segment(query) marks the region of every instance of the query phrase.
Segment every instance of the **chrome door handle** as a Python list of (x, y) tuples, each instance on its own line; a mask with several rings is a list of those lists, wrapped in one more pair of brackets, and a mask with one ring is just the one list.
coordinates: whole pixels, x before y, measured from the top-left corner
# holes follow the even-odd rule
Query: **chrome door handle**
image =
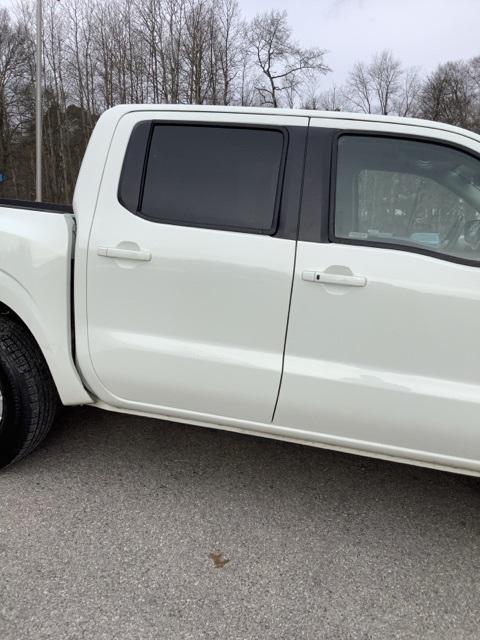
[(144, 261), (150, 261), (152, 257), (151, 252), (147, 250), (137, 249), (124, 249), (113, 247), (97, 247), (97, 254), (100, 256), (111, 258), (131, 260)]
[(302, 280), (310, 282), (317, 282), (321, 284), (328, 284), (355, 287), (365, 287), (367, 283), (367, 278), (363, 276), (348, 275), (325, 272), (314, 271), (312, 270), (308, 270), (302, 272)]

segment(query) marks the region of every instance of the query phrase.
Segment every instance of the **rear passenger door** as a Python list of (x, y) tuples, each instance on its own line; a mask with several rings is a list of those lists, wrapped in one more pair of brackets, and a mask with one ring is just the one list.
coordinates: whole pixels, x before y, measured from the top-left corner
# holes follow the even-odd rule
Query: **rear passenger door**
[[(455, 465), (459, 460), (480, 460), (480, 144), (464, 136), (421, 127), (377, 125), (373, 131), (370, 123), (344, 123), (349, 131), (335, 131), (338, 122), (312, 120), (304, 197), (282, 387), (274, 423), (300, 429), (312, 439), (327, 443)], [(334, 155), (330, 182), (331, 149)]]
[(115, 406), (195, 418), (210, 415), (270, 423), (279, 388), (295, 254), (295, 246), (307, 123), (307, 118), (204, 113), (179, 114), (146, 112), (123, 116), (115, 133), (106, 166), (88, 248), (88, 337), (97, 395)]

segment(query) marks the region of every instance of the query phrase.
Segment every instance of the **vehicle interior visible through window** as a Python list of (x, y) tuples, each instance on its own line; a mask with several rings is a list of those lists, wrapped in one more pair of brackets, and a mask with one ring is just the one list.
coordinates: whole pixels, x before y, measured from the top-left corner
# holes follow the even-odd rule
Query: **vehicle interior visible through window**
[(335, 209), (335, 237), (356, 242), (399, 245), (436, 252), (455, 258), (480, 261), (480, 161), (467, 153), (451, 147), (422, 141), (371, 136), (345, 135), (339, 139)]

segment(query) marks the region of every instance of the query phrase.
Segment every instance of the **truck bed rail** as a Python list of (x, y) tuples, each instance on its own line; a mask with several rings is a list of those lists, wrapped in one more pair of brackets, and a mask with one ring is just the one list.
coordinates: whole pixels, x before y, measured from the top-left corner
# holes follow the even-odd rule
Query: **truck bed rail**
[(71, 205), (40, 202), (12, 199), (0, 198), (0, 207), (6, 207), (20, 209), (26, 209), (32, 211), (38, 210), (46, 212), (66, 214), (64, 213), (73, 213), (73, 208)]

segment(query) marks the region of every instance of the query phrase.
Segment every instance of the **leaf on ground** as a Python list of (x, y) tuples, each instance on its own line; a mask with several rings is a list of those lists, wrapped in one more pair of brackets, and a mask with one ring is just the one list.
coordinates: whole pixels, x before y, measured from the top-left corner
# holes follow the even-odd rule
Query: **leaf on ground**
[(230, 560), (226, 558), (223, 557), (223, 553), (220, 552), (218, 553), (213, 552), (209, 554), (209, 558), (213, 561), (214, 565), (214, 568), (223, 568)]

